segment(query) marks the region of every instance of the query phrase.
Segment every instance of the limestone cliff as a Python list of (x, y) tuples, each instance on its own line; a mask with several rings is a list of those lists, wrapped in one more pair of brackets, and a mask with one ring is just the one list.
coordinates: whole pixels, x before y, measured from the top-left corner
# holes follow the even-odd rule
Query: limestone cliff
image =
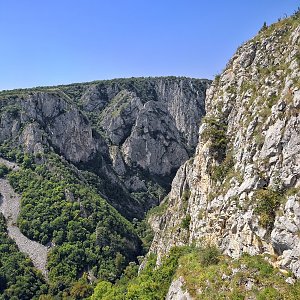
[(205, 113), (204, 100), (210, 81), (195, 79), (170, 77), (162, 78), (141, 78), (121, 79), (63, 86), (11, 91), (5, 91), (0, 94), (0, 143), (2, 147), (14, 149), (19, 148), (27, 153), (40, 157), (46, 151), (54, 151), (75, 165), (81, 170), (90, 172), (94, 175), (84, 173), (90, 183), (96, 184), (99, 192), (124, 215), (130, 219), (136, 217), (141, 218), (148, 209), (159, 202), (169, 190), (171, 181), (180, 165), (186, 161), (194, 150), (198, 139), (199, 122)]
[(210, 82), (206, 80), (169, 77), (167, 78), (147, 78), (120, 80), (109, 84), (99, 83), (93, 84), (86, 89), (78, 100), (83, 109), (94, 122), (96, 126), (106, 139), (110, 149), (110, 156), (114, 170), (123, 180), (128, 190), (144, 203), (146, 209), (158, 203), (158, 199), (163, 197), (169, 190), (170, 183), (180, 165), (187, 160), (194, 151), (197, 143), (198, 137), (199, 122), (205, 113), (204, 102), (206, 91)]
[(223, 253), (235, 258), (246, 252), (252, 255), (266, 253), (273, 255), (273, 263), (282, 269), (291, 270), (296, 277), (300, 277), (300, 138), (300, 51), (300, 31), (299, 18), (296, 16), (282, 21), (262, 30), (256, 37), (239, 48), (220, 76), (217, 76), (207, 93), (206, 102), (206, 114), (199, 131), (199, 140), (195, 156), (180, 167), (172, 184), (172, 189), (168, 198), (166, 211), (161, 215), (152, 216), (150, 221), (155, 232), (155, 237), (150, 250), (158, 254), (158, 261), (175, 245), (212, 243), (218, 245)]
[(59, 153), (63, 155), (69, 160), (76, 163), (82, 161), (86, 161), (93, 156), (103, 143), (100, 138), (96, 138), (88, 121), (80, 111), (73, 105), (70, 102), (66, 95), (59, 91), (51, 92), (34, 92), (26, 94), (22, 96), (5, 97), (1, 102), (1, 125), (0, 142), (3, 143), (15, 138), (14, 146), (19, 145), (27, 152), (36, 154), (44, 151), (46, 147), (50, 145), (57, 149)]

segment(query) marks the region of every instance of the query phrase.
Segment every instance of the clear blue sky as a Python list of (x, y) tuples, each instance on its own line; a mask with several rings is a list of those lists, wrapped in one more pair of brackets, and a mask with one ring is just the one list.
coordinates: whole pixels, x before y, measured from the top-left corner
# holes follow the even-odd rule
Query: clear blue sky
[(169, 75), (211, 78), (222, 70), (238, 46), (255, 35), (265, 21), (269, 24), (286, 14), (292, 14), (300, 5), (300, 1), (290, 0), (205, 0), (51, 0), (47, 1), (37, 0), (2, 0), (0, 4), (0, 90), (16, 88), (79, 82), (120, 77)]

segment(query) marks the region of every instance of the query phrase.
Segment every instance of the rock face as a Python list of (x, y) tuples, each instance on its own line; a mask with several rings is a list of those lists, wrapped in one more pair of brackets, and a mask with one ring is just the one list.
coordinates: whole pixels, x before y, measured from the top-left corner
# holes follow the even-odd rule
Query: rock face
[[(92, 85), (83, 95), (80, 100), (83, 104), (83, 108), (89, 112), (93, 111), (95, 117), (95, 111), (101, 115), (97, 116), (99, 129), (105, 134), (109, 143), (118, 148), (111, 157), (114, 162), (113, 166), (117, 173), (127, 179), (132, 176), (132, 170), (137, 169), (152, 176), (163, 176), (167, 182), (172, 179), (174, 173), (183, 162), (187, 160), (190, 154), (194, 151), (198, 138), (199, 121), (205, 112), (204, 103), (205, 93), (210, 81), (204, 80), (196, 80), (184, 78), (150, 78), (148, 79), (139, 79), (138, 82), (122, 81), (108, 87), (101, 84)], [(146, 179), (139, 175), (141, 181)]]
[(0, 144), (10, 145), (12, 148), (21, 147), (25, 152), (36, 155), (48, 150), (56, 152), (82, 169), (91, 171), (99, 177), (107, 189), (98, 191), (124, 215), (130, 219), (134, 217), (140, 218), (151, 207), (159, 203), (169, 190), (171, 181), (176, 171), (190, 156), (195, 149), (198, 138), (199, 123), (205, 112), (204, 98), (211, 81), (195, 79), (170, 77), (163, 78), (141, 78), (123, 79), (32, 90), (11, 92), (0, 94)]
[(1, 143), (19, 136), (18, 144), (22, 146), (26, 152), (35, 154), (43, 151), (43, 148), (51, 145), (69, 160), (76, 163), (86, 161), (93, 157), (100, 146), (103, 142), (93, 136), (92, 128), (88, 121), (78, 109), (67, 101), (67, 96), (57, 90), (56, 92), (38, 92), (30, 93), (22, 97), (8, 97), (6, 105), (2, 105), (1, 124), (1, 129), (0, 141)]
[(205, 113), (204, 100), (209, 81), (184, 78), (143, 78), (136, 81), (122, 80), (110, 85), (96, 84), (90, 87), (83, 95), (80, 100), (84, 109), (92, 114), (97, 121), (99, 130), (103, 132), (110, 147), (110, 156), (114, 170), (121, 177), (129, 191), (139, 196), (138, 200), (143, 202), (146, 210), (153, 205), (158, 204), (158, 199), (162, 198), (170, 188), (170, 183), (180, 165), (187, 160), (195, 148), (198, 138), (199, 121)]
[(206, 108), (207, 114), (199, 130), (199, 140), (195, 156), (180, 167), (173, 181), (166, 212), (162, 216), (151, 219), (155, 235), (150, 251), (158, 254), (158, 261), (175, 245), (212, 243), (218, 245), (223, 253), (235, 258), (246, 252), (252, 255), (263, 253), (274, 255), (276, 265), (283, 269), (290, 269), (296, 277), (300, 278), (300, 217), (299, 213), (300, 189), (300, 124), (299, 109), (300, 69), (299, 52), (300, 30), (299, 23), (292, 18), (281, 21), (264, 30), (256, 37), (239, 48), (221, 75), (217, 77), (208, 91), (206, 99)]
[(122, 150), (126, 164), (129, 166), (137, 166), (153, 175), (160, 175), (162, 176), (171, 174), (174, 169), (178, 169), (182, 163), (188, 159), (188, 153), (186, 149), (186, 145), (181, 141), (181, 137), (174, 120), (168, 113), (165, 107), (162, 103), (152, 101), (148, 101), (141, 110), (132, 129), (131, 134), (122, 146)]
[(193, 299), (187, 291), (183, 291), (184, 289), (184, 279), (181, 277), (180, 277), (176, 280), (175, 280), (172, 282), (167, 295), (166, 298), (166, 300), (191, 300)]

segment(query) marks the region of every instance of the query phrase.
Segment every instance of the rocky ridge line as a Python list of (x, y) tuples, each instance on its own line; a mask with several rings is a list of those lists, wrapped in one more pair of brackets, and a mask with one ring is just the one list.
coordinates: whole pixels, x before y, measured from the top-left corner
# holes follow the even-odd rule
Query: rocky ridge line
[(158, 254), (158, 262), (175, 245), (212, 243), (218, 245), (223, 253), (235, 258), (246, 252), (252, 255), (261, 254), (270, 254), (275, 260), (274, 265), (280, 267), (284, 273), (291, 270), (295, 277), (300, 278), (300, 147), (300, 81), (300, 66), (299, 53), (300, 29), (299, 20), (290, 18), (272, 26), (259, 34), (257, 37), (241, 46), (227, 65), (223, 73), (218, 76), (207, 93), (206, 102), (207, 114), (199, 131), (199, 140), (195, 157), (184, 164), (178, 171), (173, 181), (166, 212), (161, 216), (153, 216), (150, 221), (155, 232), (155, 236), (150, 251)]

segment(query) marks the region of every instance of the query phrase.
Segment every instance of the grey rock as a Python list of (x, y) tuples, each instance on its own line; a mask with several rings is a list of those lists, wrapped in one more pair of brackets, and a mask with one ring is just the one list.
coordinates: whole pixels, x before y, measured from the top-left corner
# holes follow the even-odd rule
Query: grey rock
[(170, 174), (173, 170), (178, 168), (181, 164), (189, 158), (188, 152), (187, 151), (176, 128), (174, 121), (168, 114), (166, 108), (163, 104), (152, 101), (145, 104), (139, 115), (133, 128), (130, 136), (125, 142), (122, 147), (122, 152), (123, 152), (126, 164), (130, 166), (137, 166), (145, 170), (149, 170), (150, 174), (161, 175), (165, 175)]
[(109, 151), (112, 162), (113, 167), (117, 174), (121, 176), (126, 174), (126, 166), (124, 162), (122, 154), (118, 146), (111, 146), (110, 148), (109, 146)]
[(19, 141), (22, 146), (23, 144), (24, 151), (28, 153), (33, 154), (44, 153), (44, 146), (47, 146), (48, 144), (43, 131), (39, 126), (37, 123), (29, 123), (23, 130), (19, 138)]
[(285, 281), (286, 283), (287, 281), (287, 283), (292, 285), (296, 283), (296, 280), (292, 277), (288, 277)]
[(294, 92), (293, 103), (295, 108), (300, 108), (300, 90), (298, 90)]
[[(299, 64), (289, 56), (299, 48), (291, 40), (298, 40), (300, 27), (291, 29), (283, 26), (242, 45), (227, 65), (224, 71), (208, 90), (205, 102), (208, 118), (224, 118), (226, 125), (225, 132), (227, 139), (227, 158), (233, 156), (233, 166), (223, 180), (223, 184), (214, 180), (211, 175), (215, 171), (214, 166), (218, 164), (209, 149), (213, 139), (203, 135), (210, 124), (205, 123), (200, 126), (198, 146), (192, 163), (186, 163), (177, 171), (169, 197), (169, 206), (164, 214), (155, 220), (155, 235), (150, 251), (158, 254), (158, 264), (173, 245), (201, 244), (205, 241), (216, 244), (226, 254), (235, 258), (246, 252), (252, 255), (266, 253), (278, 255), (277, 265), (292, 271), (298, 279), (300, 275), (299, 239), (300, 219), (299, 196), (300, 178), (300, 120), (298, 108), (300, 96), (296, 82), (299, 77)], [(274, 211), (274, 224), (268, 228), (263, 228), (262, 217), (255, 208), (259, 205), (256, 191), (262, 189), (277, 191), (283, 189), (291, 195), (287, 200), (283, 195), (280, 201), (283, 204)], [(191, 218), (188, 230), (180, 230), (180, 222), (188, 213)], [(277, 72), (262, 72), (270, 66), (277, 68)], [(182, 197), (183, 192), (188, 189), (190, 194), (187, 200)], [(279, 68), (287, 63), (288, 68)]]
[[(7, 142), (16, 147), (21, 146), (25, 152), (35, 154), (42, 153), (46, 150), (54, 151), (69, 161), (81, 166), (98, 167), (95, 171), (105, 181), (109, 180), (108, 186), (116, 186), (116, 190), (126, 194), (124, 200), (128, 205), (126, 209), (117, 201), (113, 200), (110, 192), (109, 201), (124, 214), (130, 210), (134, 210), (135, 217), (141, 217), (142, 213), (159, 201), (149, 189), (152, 185), (163, 196), (169, 190), (171, 181), (176, 171), (183, 162), (189, 158), (196, 146), (200, 121), (205, 112), (204, 100), (209, 81), (195, 79), (175, 78), (157, 78), (123, 79), (66, 86), (60, 86), (56, 88), (25, 91), (16, 96), (6, 95), (0, 104), (0, 143)], [(106, 197), (107, 192), (101, 195)]]
[(283, 111), (286, 107), (286, 103), (283, 101), (282, 101), (278, 103), (277, 106), (278, 111)]
[(193, 299), (186, 289), (184, 292), (184, 281), (183, 277), (179, 277), (178, 279), (172, 281), (168, 293), (166, 297), (166, 300), (193, 300)]
[(16, 136), (20, 128), (20, 120), (16, 118), (17, 117), (13, 115), (8, 112), (5, 112), (1, 114), (0, 125), (0, 141), (1, 143), (10, 138)]
[(89, 160), (97, 152), (98, 146), (97, 142), (94, 137), (92, 129), (88, 122), (81, 113), (76, 110), (77, 109), (72, 109), (56, 117), (48, 126), (48, 128), (52, 142), (68, 160), (75, 162), (84, 162)]
[(129, 92), (125, 90), (121, 90), (112, 100), (112, 103), (102, 112), (103, 118), (101, 122), (101, 127), (105, 130), (107, 135), (111, 141), (115, 145), (119, 145), (124, 142), (131, 132), (132, 127), (143, 105), (141, 101), (133, 92)]
[(127, 187), (130, 192), (146, 192), (147, 190), (147, 186), (146, 188), (145, 182), (141, 181), (138, 176), (133, 176), (125, 182), (126, 187)]

